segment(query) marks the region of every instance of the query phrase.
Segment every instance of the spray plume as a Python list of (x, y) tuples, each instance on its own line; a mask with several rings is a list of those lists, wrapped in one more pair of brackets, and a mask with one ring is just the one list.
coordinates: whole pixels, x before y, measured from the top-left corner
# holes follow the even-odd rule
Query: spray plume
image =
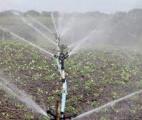
[(54, 55), (52, 53), (36, 45), (22, 37), (21, 37), (18, 35), (12, 32), (5, 28), (1, 27), (0, 28), (0, 29), (11, 34), (13, 36), (19, 39), (20, 40), (21, 40), (36, 48), (40, 50), (42, 52), (51, 56), (52, 58)]
[(31, 23), (26, 19), (19, 14), (17, 13), (18, 14), (13, 13), (18, 16), (19, 16), (22, 21), (34, 30), (38, 33), (45, 39), (47, 40), (54, 45), (57, 46), (56, 42), (53, 41), (49, 39), (49, 37), (42, 32), (37, 28), (34, 26), (33, 25), (32, 23)]
[(128, 95), (118, 99), (110, 102), (95, 109), (87, 112), (80, 115), (74, 119), (72, 120), (82, 119), (80, 118), (86, 117), (96, 112), (100, 112), (102, 109), (106, 109), (105, 108), (114, 106), (115, 104), (127, 99), (128, 99), (134, 96), (142, 93), (142, 90), (140, 90), (135, 92), (134, 92)]
[(69, 47), (69, 48), (73, 48), (71, 47), (75, 46), (71, 51), (69, 54), (70, 56), (76, 53), (81, 47), (81, 45), (82, 45), (93, 35), (96, 31), (97, 30), (93, 30), (93, 31), (89, 33), (89, 35), (85, 37), (85, 38), (80, 40), (76, 43), (71, 44)]
[(5, 78), (0, 76), (0, 89), (4, 90), (7, 94), (12, 96), (13, 97), (17, 99), (23, 103), (29, 108), (33, 110), (33, 111), (41, 114), (48, 117), (45, 111), (31, 99), (32, 98), (23, 91), (17, 88), (16, 85), (15, 85), (11, 83), (6, 79)]
[(29, 15), (28, 15), (31, 19), (32, 21), (39, 25), (47, 31), (52, 34), (55, 32), (52, 32), (52, 30), (39, 21), (31, 16)]

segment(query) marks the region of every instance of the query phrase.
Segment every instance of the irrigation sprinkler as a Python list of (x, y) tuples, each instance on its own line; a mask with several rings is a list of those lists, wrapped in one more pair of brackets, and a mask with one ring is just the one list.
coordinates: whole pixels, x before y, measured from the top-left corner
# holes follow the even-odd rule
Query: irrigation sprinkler
[(53, 32), (53, 36), (54, 35), (57, 42), (57, 46), (58, 50), (57, 54), (55, 54), (55, 55), (38, 46), (34, 44), (22, 37), (18, 35), (13, 32), (12, 32), (7, 29), (0, 26), (0, 29), (4, 31), (4, 32), (8, 32), (9, 33), (16, 38), (25, 42), (40, 50), (40, 52), (48, 54), (55, 59), (56, 59), (58, 67), (58, 69), (60, 73), (61, 77), (62, 87), (61, 93), (59, 98), (56, 102), (56, 110), (54, 110), (50, 109), (46, 111), (47, 113), (48, 114), (49, 114), (51, 118), (49, 119), (54, 120), (68, 120), (73, 118), (76, 117), (76, 114), (66, 114), (65, 112), (67, 96), (68, 95), (67, 90), (68, 89), (67, 84), (67, 80), (65, 74), (65, 66), (64, 64), (66, 59), (69, 57), (68, 48), (66, 45), (62, 44), (61, 43), (61, 38), (56, 28), (56, 33), (54, 34)]
[(58, 64), (58, 70), (60, 71), (62, 86), (61, 94), (59, 98), (56, 103), (56, 110), (47, 110), (47, 115), (48, 113), (51, 117), (51, 120), (70, 120), (75, 117), (76, 117), (76, 114), (67, 114), (65, 113), (66, 103), (68, 93), (67, 91), (68, 87), (67, 86), (67, 82), (65, 72), (65, 61), (69, 56), (68, 52), (67, 47), (66, 45), (60, 43), (60, 38), (56, 33), (55, 36), (58, 42), (58, 46), (59, 50), (57, 54), (54, 55), (54, 57), (56, 60)]

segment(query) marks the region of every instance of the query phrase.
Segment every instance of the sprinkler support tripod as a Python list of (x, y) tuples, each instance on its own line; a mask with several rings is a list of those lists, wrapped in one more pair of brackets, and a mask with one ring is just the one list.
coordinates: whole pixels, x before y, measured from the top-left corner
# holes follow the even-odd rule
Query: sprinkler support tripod
[(76, 114), (70, 115), (66, 115), (65, 112), (66, 103), (67, 95), (68, 94), (67, 91), (67, 81), (65, 75), (65, 69), (64, 71), (65, 67), (64, 64), (65, 60), (69, 57), (68, 52), (64, 52), (65, 47), (66, 46), (63, 45), (59, 46), (60, 50), (60, 52), (58, 55), (54, 55), (54, 58), (57, 59), (58, 63), (59, 61), (59, 66), (57, 66), (61, 68), (59, 68), (60, 70), (61, 78), (62, 82), (62, 86), (61, 97), (60, 95), (61, 99), (59, 100), (57, 100), (56, 107), (56, 115), (52, 110), (48, 110), (47, 113), (52, 116), (52, 119), (50, 120), (67, 120), (65, 119), (69, 120), (70, 118), (70, 120), (74, 117), (76, 117)]

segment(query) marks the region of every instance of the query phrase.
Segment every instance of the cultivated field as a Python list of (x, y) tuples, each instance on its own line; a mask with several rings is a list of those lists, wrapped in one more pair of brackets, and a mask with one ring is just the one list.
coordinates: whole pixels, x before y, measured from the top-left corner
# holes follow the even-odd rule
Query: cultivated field
[[(68, 94), (67, 106), (66, 111), (70, 113), (77, 113), (78, 115), (85, 112), (98, 107), (106, 103), (127, 95), (138, 90), (142, 89), (142, 56), (139, 52), (122, 49), (115, 49), (117, 48), (108, 49), (102, 48), (104, 49), (90, 49), (82, 51), (70, 57), (66, 62), (65, 66), (67, 74), (68, 85), (69, 87)], [(36, 49), (27, 44), (24, 44), (20, 42), (8, 40), (3, 40), (5, 41), (0, 41), (0, 68), (3, 73), (10, 82), (18, 86), (19, 89), (27, 92), (43, 109), (47, 109), (54, 106), (61, 89), (61, 84), (59, 75), (56, 64), (55, 64), (53, 59), (42, 54)], [(142, 104), (141, 97), (142, 99), (142, 94), (134, 96), (130, 99), (122, 101), (112, 107), (104, 109), (97, 113), (95, 113), (88, 118), (85, 118), (85, 120), (89, 119), (94, 120), (142, 120), (141, 110), (142, 112)], [(0, 93), (0, 120), (33, 120), (44, 119), (42, 116), (33, 112), (13, 97), (7, 94), (1, 88)]]

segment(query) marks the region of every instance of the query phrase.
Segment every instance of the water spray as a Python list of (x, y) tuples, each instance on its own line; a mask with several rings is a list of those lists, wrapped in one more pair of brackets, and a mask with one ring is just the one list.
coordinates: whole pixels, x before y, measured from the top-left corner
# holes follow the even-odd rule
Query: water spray
[(120, 102), (128, 99), (134, 96), (138, 95), (142, 93), (142, 89), (140, 90), (139, 90), (125, 96), (115, 100), (107, 103), (101, 106), (89, 111), (82, 114), (81, 114), (72, 120), (76, 120), (81, 119), (85, 117), (87, 117), (92, 114), (94, 113), (98, 113), (103, 109), (111, 107)]
[(44, 49), (33, 43), (22, 37), (15, 33), (10, 31), (7, 29), (0, 26), (0, 29), (3, 31), (8, 33), (19, 40), (20, 40), (36, 48), (42, 53), (48, 55), (50, 55), (52, 58), (54, 55), (52, 53)]
[(91, 35), (92, 36), (94, 33), (95, 35), (96, 29), (92, 31), (86, 36), (86, 37), (82, 39), (77, 42), (73, 43), (69, 46), (69, 48), (73, 48), (72, 49), (69, 54), (69, 56), (70, 56), (74, 54), (80, 49), (82, 45), (88, 41)]
[(34, 22), (43, 28), (47, 31), (52, 34), (54, 33), (51, 29), (42, 23), (40, 21), (29, 15), (28, 15), (33, 22)]
[(49, 117), (47, 115), (47, 113), (33, 100), (25, 91), (18, 89), (16, 85), (10, 82), (8, 78), (2, 77), (4, 76), (3, 73), (2, 74), (0, 70), (0, 91), (1, 89), (4, 90), (8, 95), (12, 95), (10, 96), (15, 98), (24, 104), (29, 108), (35, 112), (47, 117), (48, 119)]
[[(56, 46), (57, 46), (56, 42), (53, 41), (49, 39), (49, 37), (40, 30), (29, 21), (19, 13), (15, 12), (13, 12), (14, 14), (20, 18), (23, 22), (34, 30), (38, 33), (45, 39), (46, 39), (51, 43)], [(42, 25), (43, 28), (43, 25), (39, 23), (37, 20), (36, 23), (38, 22), (38, 24), (40, 24), (40, 27)], [(32, 20), (33, 20), (33, 19), (32, 18)], [(34, 21), (35, 21), (35, 20), (34, 19)], [(48, 31), (49, 31), (49, 30), (48, 29)], [(51, 31), (50, 30), (50, 32), (51, 32)]]

